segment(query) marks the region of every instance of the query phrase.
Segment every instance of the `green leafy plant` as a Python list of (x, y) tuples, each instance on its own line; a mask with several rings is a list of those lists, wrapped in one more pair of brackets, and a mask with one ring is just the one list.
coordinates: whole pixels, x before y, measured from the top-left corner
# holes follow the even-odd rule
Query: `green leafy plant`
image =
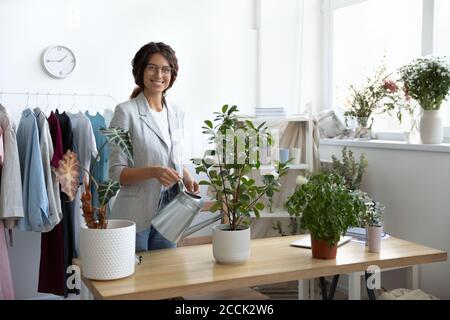
[(352, 151), (344, 147), (341, 152), (342, 154), (342, 161), (338, 160), (336, 156), (332, 154), (332, 167), (331, 171), (336, 174), (343, 177), (346, 187), (351, 190), (355, 190), (359, 189), (361, 184), (363, 175), (368, 162), (363, 153), (360, 156), (359, 163), (356, 162)]
[(423, 110), (439, 110), (443, 101), (446, 99), (450, 88), (450, 68), (447, 62), (441, 57), (432, 57), (428, 58), (420, 58), (413, 61), (411, 63), (400, 68), (400, 75), (404, 83), (406, 94), (411, 97), (419, 103)]
[(360, 199), (364, 202), (366, 209), (362, 213), (360, 217), (360, 225), (364, 227), (365, 226), (382, 226), (382, 220), (383, 214), (385, 210), (385, 206), (383, 206), (379, 203), (370, 198), (367, 193), (360, 191), (359, 195)]
[(251, 120), (240, 121), (236, 114), (238, 110), (236, 106), (223, 105), (221, 112), (213, 112), (217, 117), (213, 120), (204, 120), (203, 133), (209, 136), (208, 141), (212, 148), (205, 152), (205, 157), (191, 159), (196, 166), (196, 174), (203, 173), (209, 178), (198, 183), (202, 185), (208, 185), (214, 196), (215, 202), (209, 211), (223, 210), (227, 216), (230, 230), (237, 230), (239, 225), (247, 223), (246, 218), (250, 218), (250, 213), (254, 212), (255, 216), (259, 217), (260, 212), (265, 207), (261, 200), (264, 195), (278, 191), (278, 178), (286, 173), (286, 163), (277, 163), (276, 176), (263, 178), (263, 185), (257, 185), (255, 181), (247, 176), (252, 170), (260, 168), (259, 151), (262, 145), (272, 145), (272, 138), (265, 123), (255, 126)]
[(275, 193), (280, 191), (279, 187), (281, 186), (280, 181), (279, 183), (279, 178), (287, 173), (288, 162), (293, 159), (289, 159), (289, 161), (285, 163), (276, 161), (275, 163), (277, 167), (274, 171), (268, 174), (263, 175), (263, 182), (267, 187), (265, 193), (267, 197), (269, 204), (269, 211), (273, 213), (273, 197)]
[(327, 241), (330, 246), (337, 244), (341, 236), (344, 235), (349, 227), (357, 226), (361, 213), (365, 211), (365, 206), (356, 192), (348, 189), (345, 185), (343, 178), (330, 172), (322, 171), (310, 176), (307, 182), (297, 186), (293, 195), (287, 199), (286, 205), (288, 212), (291, 216), (300, 217), (301, 228), (308, 229), (315, 239)]
[[(120, 188), (120, 183), (112, 179), (101, 182), (96, 181), (93, 175), (93, 171), (99, 159), (102, 149), (109, 143), (118, 146), (122, 152), (126, 155), (131, 166), (133, 165), (133, 150), (130, 137), (128, 132), (120, 128), (103, 128), (99, 130), (106, 136), (107, 140), (100, 148), (97, 156), (91, 164), (89, 170), (79, 165), (76, 153), (69, 150), (59, 162), (59, 166), (56, 170), (56, 175), (61, 184), (61, 190), (67, 194), (70, 201), (74, 199), (79, 185), (81, 169), (88, 174), (83, 176), (83, 181), (85, 189), (81, 196), (83, 214), (88, 228), (97, 229), (103, 229), (107, 228), (107, 214), (108, 204), (112, 197), (116, 195)], [(90, 186), (92, 182), (99, 195), (99, 207), (93, 207), (92, 202), (92, 196)]]

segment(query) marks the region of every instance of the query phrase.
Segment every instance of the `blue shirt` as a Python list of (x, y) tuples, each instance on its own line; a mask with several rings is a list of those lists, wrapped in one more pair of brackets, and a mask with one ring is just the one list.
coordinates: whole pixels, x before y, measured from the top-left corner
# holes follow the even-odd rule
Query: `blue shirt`
[[(107, 143), (107, 139), (104, 134), (100, 132), (100, 128), (106, 128), (105, 118), (98, 112), (94, 116), (90, 115), (88, 111), (86, 111), (85, 114), (91, 122), (92, 128), (94, 135), (98, 153), (99, 153), (99, 158), (98, 162), (94, 164), (93, 175), (95, 180), (99, 183), (109, 180), (109, 147)], [(93, 196), (93, 207), (99, 207), (98, 195), (92, 183), (91, 191)], [(103, 146), (106, 142), (106, 144), (103, 148)]]
[(18, 148), (22, 183), (22, 192), (24, 212), (24, 218), (19, 221), (18, 226), (21, 231), (35, 231), (40, 232), (44, 230), (45, 226), (49, 224), (48, 218), (49, 206), (47, 194), (43, 167), (39, 141), (39, 134), (37, 121), (35, 114), (28, 108), (23, 111), (16, 135)]

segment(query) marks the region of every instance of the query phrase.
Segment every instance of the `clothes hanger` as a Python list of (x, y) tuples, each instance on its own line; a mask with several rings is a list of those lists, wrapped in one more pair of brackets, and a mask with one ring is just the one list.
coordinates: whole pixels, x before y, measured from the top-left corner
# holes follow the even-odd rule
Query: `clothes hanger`
[(47, 110), (49, 106), (49, 93), (50, 95), (49, 91), (46, 96), (46, 100), (47, 102), (46, 106), (44, 110), (44, 114), (48, 113), (47, 112)]

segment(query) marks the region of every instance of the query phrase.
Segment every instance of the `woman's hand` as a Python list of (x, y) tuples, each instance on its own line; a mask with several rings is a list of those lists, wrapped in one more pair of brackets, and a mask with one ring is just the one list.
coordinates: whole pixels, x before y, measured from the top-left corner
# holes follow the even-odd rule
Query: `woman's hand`
[(164, 186), (167, 187), (172, 185), (178, 182), (181, 178), (177, 171), (169, 167), (157, 166), (159, 167), (155, 167), (151, 168), (154, 170), (153, 176)]
[(185, 171), (183, 181), (186, 188), (188, 192), (195, 194), (197, 194), (200, 192), (199, 185), (192, 177), (190, 174), (186, 174), (186, 172)]

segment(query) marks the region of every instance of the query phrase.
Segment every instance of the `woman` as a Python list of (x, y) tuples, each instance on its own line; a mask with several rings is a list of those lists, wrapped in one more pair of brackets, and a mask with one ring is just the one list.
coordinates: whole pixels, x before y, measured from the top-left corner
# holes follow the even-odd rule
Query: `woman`
[(182, 163), (181, 143), (183, 124), (183, 113), (173, 105), (167, 103), (165, 97), (166, 91), (171, 88), (177, 76), (178, 70), (178, 63), (173, 49), (167, 44), (150, 42), (142, 47), (136, 54), (132, 62), (132, 72), (137, 86), (131, 95), (130, 100), (122, 103), (116, 107), (110, 127), (119, 127), (129, 131), (133, 147), (133, 154), (134, 166), (130, 168), (126, 156), (119, 148), (112, 146), (110, 157), (110, 174), (111, 178), (119, 181), (122, 187), (112, 209), (112, 216), (135, 221), (137, 230), (136, 241), (136, 251), (144, 251), (156, 249), (177, 247), (175, 243), (170, 242), (161, 235), (151, 226), (151, 222), (157, 211), (173, 199), (178, 192), (178, 181), (182, 179), (188, 191), (194, 193), (199, 193), (199, 187)]

